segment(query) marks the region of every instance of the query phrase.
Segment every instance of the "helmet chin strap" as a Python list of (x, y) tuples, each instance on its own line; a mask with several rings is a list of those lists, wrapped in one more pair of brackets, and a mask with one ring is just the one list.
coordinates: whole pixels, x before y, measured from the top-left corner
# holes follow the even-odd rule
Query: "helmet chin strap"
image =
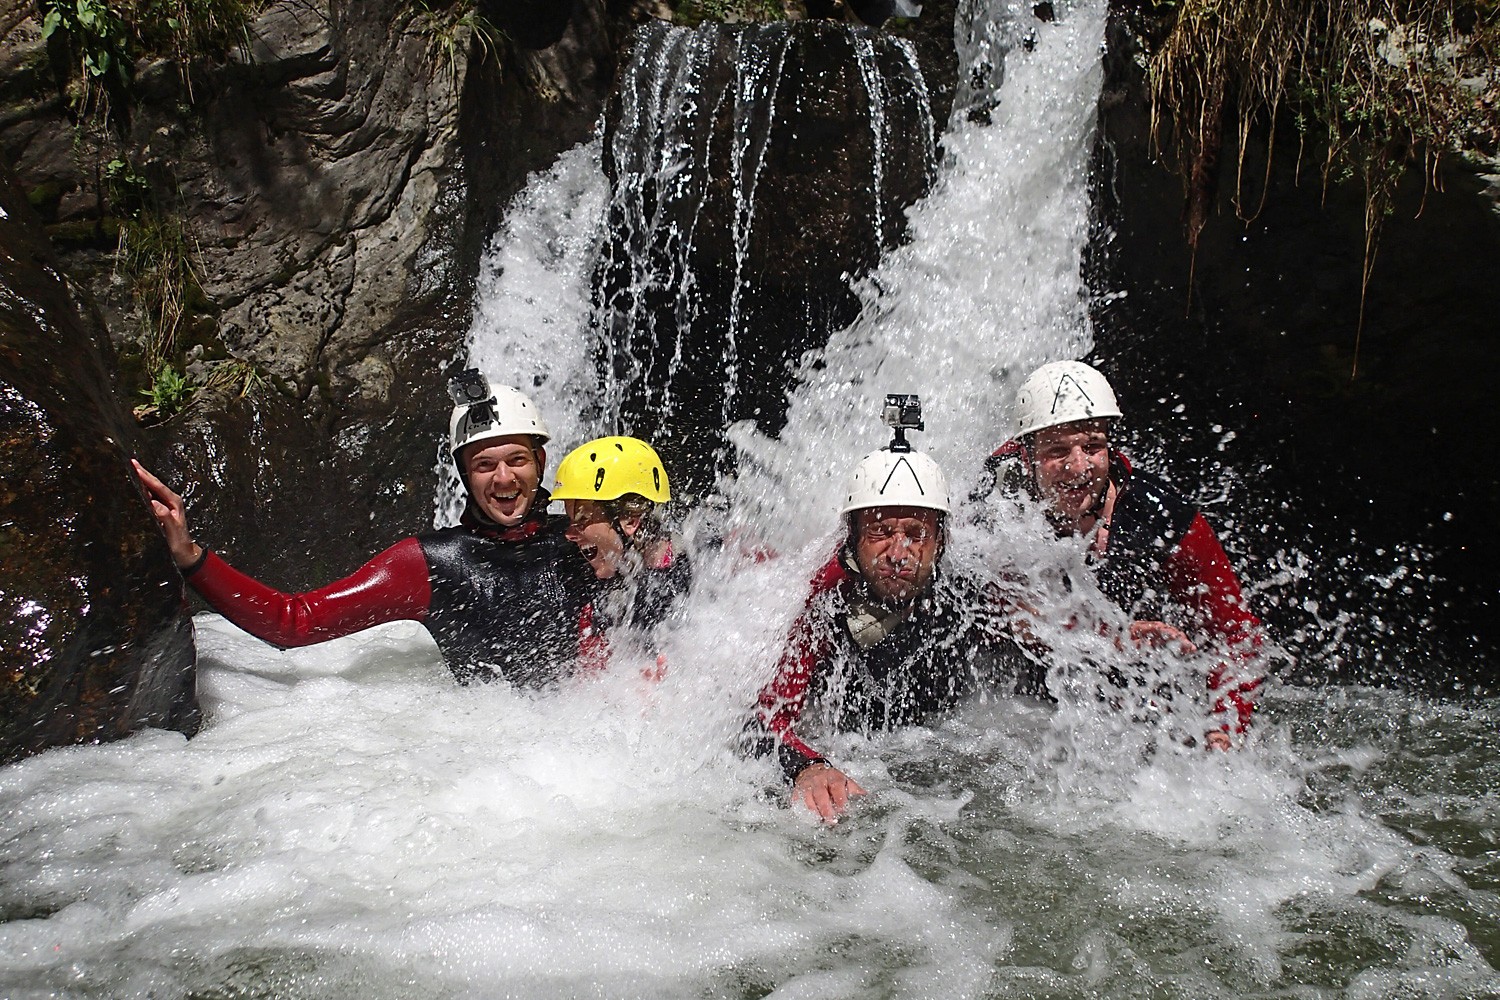
[(621, 543), (624, 550), (628, 552), (633, 548), (633, 539), (631, 535), (626, 532), (620, 522), (619, 515), (612, 509), (609, 523), (615, 532)]
[(655, 532), (650, 528), (657, 506), (653, 503), (640, 512), (640, 519), (633, 535), (624, 530), (621, 520), (624, 507), (620, 501), (608, 501), (605, 505), (610, 515), (609, 523), (620, 540), (625, 551), (643, 551), (642, 545), (649, 542)]

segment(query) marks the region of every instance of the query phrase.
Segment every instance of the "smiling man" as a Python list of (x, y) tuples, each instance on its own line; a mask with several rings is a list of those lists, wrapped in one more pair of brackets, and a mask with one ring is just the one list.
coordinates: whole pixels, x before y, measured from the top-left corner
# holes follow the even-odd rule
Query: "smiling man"
[(533, 402), (516, 388), (490, 385), (479, 371), (470, 368), (449, 384), (455, 403), (449, 421), (449, 450), (469, 495), (460, 525), (401, 540), (344, 579), (307, 594), (284, 594), (239, 572), (192, 539), (182, 498), (138, 464), (137, 471), (177, 564), (190, 584), (215, 610), (256, 637), (283, 647), (308, 645), (349, 634), (388, 621), (407, 619), (424, 623), (460, 683), (501, 678), (531, 688), (545, 685), (572, 671), (588, 633), (586, 611), (594, 589), (593, 573), (564, 536), (566, 519), (546, 514), (549, 496), (539, 485), (545, 468), (548, 432)]
[(796, 731), (804, 723), (827, 730), (872, 732), (921, 722), (931, 713), (948, 709), (981, 689), (992, 689), (1030, 677), (1031, 671), (1010, 633), (1004, 605), (980, 584), (942, 571), (949, 501), (946, 481), (936, 462), (906, 445), (903, 430), (922, 427), (915, 397), (892, 397), (916, 412), (886, 417), (897, 430), (892, 446), (867, 455), (852, 471), (842, 509), (846, 532), (839, 552), (816, 574), (805, 610), (796, 623), (774, 679), (760, 694), (756, 721), (768, 736), (760, 741), (766, 751), (774, 746), (796, 802), (833, 823), (865, 789), (813, 749)]
[(1128, 639), (1144, 645), (1172, 645), (1185, 652), (1209, 648), (1221, 658), (1207, 678), (1219, 724), (1205, 735), (1208, 746), (1225, 749), (1248, 727), (1261, 677), (1256, 660), (1262, 640), (1260, 622), (1247, 608), (1237, 576), (1211, 526), (1196, 505), (1155, 476), (1133, 466), (1110, 442), (1113, 423), (1122, 416), (1114, 391), (1102, 373), (1079, 361), (1061, 361), (1042, 366), (1023, 382), (1015, 402), (1014, 436), (988, 459), (996, 496), (1028, 496), (1039, 503), (1058, 537), (1075, 537), (1085, 548), (1101, 591), (1131, 617)]

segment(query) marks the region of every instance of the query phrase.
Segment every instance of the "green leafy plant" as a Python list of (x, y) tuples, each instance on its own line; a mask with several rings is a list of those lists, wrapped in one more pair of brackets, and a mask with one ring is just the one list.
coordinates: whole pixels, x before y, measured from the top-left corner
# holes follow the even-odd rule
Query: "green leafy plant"
[(110, 210), (118, 216), (134, 219), (139, 217), (147, 208), (151, 199), (149, 180), (131, 164), (116, 157), (104, 165), (102, 181), (105, 197)]
[(40, 0), (43, 17), (42, 35), (49, 45), (66, 50), (77, 69), (80, 85), (73, 100), (79, 112), (98, 111), (106, 118), (112, 117), (116, 105), (128, 105), (134, 64), (137, 57), (165, 57), (174, 60), (191, 99), (191, 63), (199, 57), (222, 58), (235, 48), (247, 47), (247, 25), (260, 0), (128, 0), (116, 4), (95, 0)]
[(163, 364), (154, 371), (151, 384), (140, 392), (148, 401), (147, 406), (137, 411), (137, 417), (153, 416), (157, 419), (164, 419), (184, 409), (198, 389), (179, 370), (170, 365)]
[(51, 44), (60, 44), (69, 49), (76, 62), (82, 86), (75, 100), (80, 109), (103, 105), (107, 116), (108, 95), (123, 93), (130, 83), (132, 62), (129, 53), (129, 32), (125, 23), (109, 5), (98, 0), (43, 0), (42, 38)]

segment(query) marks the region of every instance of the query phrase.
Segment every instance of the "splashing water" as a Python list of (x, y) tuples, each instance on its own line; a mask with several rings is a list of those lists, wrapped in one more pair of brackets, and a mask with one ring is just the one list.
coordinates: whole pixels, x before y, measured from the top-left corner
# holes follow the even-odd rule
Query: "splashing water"
[[(929, 404), (925, 446), (956, 473), (993, 446), (1014, 381), (1035, 362), (1084, 350), (1088, 336), (1078, 262), (1087, 206), (1083, 184), (1104, 5), (1081, 2), (1037, 30), (1035, 51), (1009, 54), (988, 129), (956, 113), (938, 187), (911, 217), (913, 239), (864, 283), (864, 315), (804, 366), (785, 431), (774, 441), (738, 424), (739, 474), (723, 482), (732, 524), (779, 547), (781, 558), (744, 566), (729, 549), (699, 552), (698, 582), (684, 617), (665, 639), (670, 673), (651, 685), (623, 652), (608, 674), (538, 696), (501, 687), (456, 688), (422, 628), (403, 622), (304, 650), (277, 652), (210, 615), (198, 618), (202, 699), (211, 721), (196, 739), (152, 731), (110, 746), (56, 750), (0, 771), (0, 996), (21, 998), (902, 997), (1486, 997), (1500, 994), (1500, 804), (1500, 703), (1444, 704), (1380, 689), (1271, 690), (1255, 738), (1243, 752), (1206, 757), (1103, 710), (1086, 692), (1055, 707), (1006, 697), (982, 700), (932, 725), (819, 744), (873, 793), (837, 828), (822, 828), (783, 806), (772, 764), (735, 755), (734, 736), (831, 537), (836, 480), (854, 457), (885, 442), (873, 406), (885, 391), (922, 391)], [(581, 440), (604, 420), (587, 315), (605, 200), (595, 143), (567, 154), (511, 211), (476, 324), (473, 360), (491, 370), (526, 371), (559, 443)], [(957, 532), (954, 556), (978, 567), (1028, 545), (1025, 522)], [(1077, 554), (1041, 544), (1037, 565), (1063, 568)], [(1079, 635), (1077, 654), (1108, 658)]]

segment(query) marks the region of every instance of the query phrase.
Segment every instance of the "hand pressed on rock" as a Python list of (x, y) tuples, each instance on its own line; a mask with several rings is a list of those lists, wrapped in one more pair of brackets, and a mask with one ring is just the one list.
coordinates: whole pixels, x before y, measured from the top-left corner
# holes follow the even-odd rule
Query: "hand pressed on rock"
[(142, 466), (139, 461), (132, 459), (132, 464), (146, 492), (152, 512), (165, 537), (175, 563), (180, 569), (190, 567), (200, 559), (203, 551), (192, 538), (188, 529), (184, 502), (180, 496)]

